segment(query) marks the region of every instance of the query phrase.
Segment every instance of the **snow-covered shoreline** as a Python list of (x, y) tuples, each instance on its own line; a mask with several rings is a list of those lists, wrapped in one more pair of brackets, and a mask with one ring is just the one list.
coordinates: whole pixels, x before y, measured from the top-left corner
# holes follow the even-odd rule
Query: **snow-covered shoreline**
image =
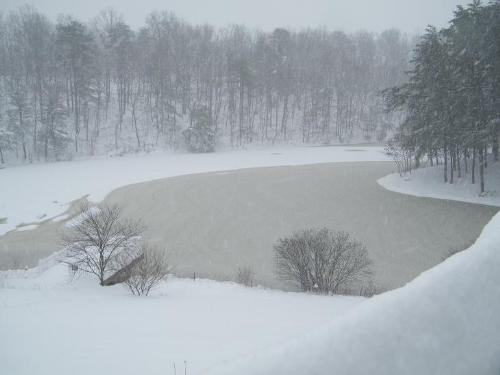
[(453, 256), (441, 264), (426, 272), (404, 287), (372, 298), (347, 315), (340, 318), (305, 339), (294, 341), (224, 367), (215, 369), (210, 374), (222, 375), (227, 374), (251, 375), (271, 374), (275, 375), (316, 374), (427, 374), (452, 375), (465, 374), (490, 375), (497, 374), (500, 367), (500, 342), (497, 337), (500, 324), (500, 299), (499, 278), (500, 256), (497, 249), (500, 239), (500, 214), (497, 214), (485, 228), (476, 243), (469, 249)]
[[(448, 375), (473, 374), (484, 375), (497, 374), (500, 367), (500, 342), (498, 338), (500, 302), (500, 255), (497, 250), (500, 239), (500, 213), (486, 225), (475, 245), (424, 273), (405, 286), (369, 299), (346, 297), (323, 297), (259, 289), (248, 289), (229, 283), (175, 279), (162, 286), (150, 298), (133, 298), (121, 287), (101, 288), (92, 280), (84, 278), (69, 282), (67, 269), (50, 257), (34, 270), (0, 272), (0, 370), (10, 374), (49, 374), (70, 372), (75, 375), (92, 373), (151, 374), (173, 373), (173, 362), (182, 373), (185, 360), (189, 373), (256, 375), (349, 374), (431, 374)], [(409, 188), (408, 181), (390, 176), (381, 180), (381, 185), (392, 177), (392, 190), (411, 195), (420, 195), (473, 202), (475, 192), (463, 193), (432, 192), (432, 182), (426, 189)], [(424, 187), (417, 170), (412, 180)], [(105, 332), (99, 340), (95, 340), (95, 332)]]
[(271, 149), (259, 149), (219, 152), (211, 154), (166, 153), (160, 152), (130, 156), (107, 158), (102, 158), (54, 163), (23, 165), (0, 169), (0, 236), (22, 224), (35, 224), (62, 214), (68, 209), (70, 203), (85, 196), (93, 202), (102, 201), (108, 193), (120, 187), (136, 183), (177, 176), (200, 173), (262, 167), (315, 164), (333, 162), (389, 161), (382, 147), (370, 146), (295, 147), (290, 146)]
[[(210, 374), (216, 375), (232, 374), (247, 375), (349, 374), (422, 374), (451, 375), (464, 374), (493, 375), (498, 373), (500, 366), (500, 342), (497, 337), (500, 324), (500, 273), (500, 255), (497, 248), (500, 243), (500, 213), (497, 213), (485, 227), (477, 241), (468, 249), (451, 257), (439, 265), (425, 272), (404, 287), (374, 297), (360, 306), (349, 314), (334, 321), (328, 326), (305, 338), (295, 340), (279, 347), (275, 347), (213, 370)], [(500, 201), (496, 193), (479, 197), (475, 187), (464, 179), (453, 185), (440, 183), (440, 169), (436, 167), (416, 170), (410, 179), (401, 178), (397, 173), (378, 180), (379, 184), (389, 190), (403, 194), (500, 206)], [(498, 164), (490, 167), (489, 181), (492, 186), (498, 186), (500, 168)]]
[(84, 276), (72, 281), (65, 265), (57, 264), (55, 255), (43, 261), (36, 269), (0, 272), (0, 373), (12, 375), (49, 375), (70, 373), (74, 375), (101, 374), (172, 374), (174, 362), (179, 373), (183, 373), (185, 360), (188, 374), (197, 374), (267, 347), (281, 344), (295, 337), (300, 337), (326, 324), (332, 319), (348, 313), (365, 300), (360, 297), (327, 297), (257, 288), (248, 288), (228, 282), (171, 278), (148, 297), (134, 297), (120, 285), (104, 288), (98, 286), (95, 280)]
[(468, 175), (461, 178), (457, 178), (453, 184), (443, 182), (443, 171), (441, 166), (422, 168), (413, 171), (410, 176), (402, 177), (398, 173), (391, 174), (382, 178), (377, 181), (381, 186), (388, 190), (399, 193), (413, 196), (433, 198), (496, 206), (500, 206), (500, 167), (499, 163), (491, 164), (485, 172), (486, 176), (486, 194), (482, 195), (479, 194), (479, 183), (472, 185), (470, 176)]

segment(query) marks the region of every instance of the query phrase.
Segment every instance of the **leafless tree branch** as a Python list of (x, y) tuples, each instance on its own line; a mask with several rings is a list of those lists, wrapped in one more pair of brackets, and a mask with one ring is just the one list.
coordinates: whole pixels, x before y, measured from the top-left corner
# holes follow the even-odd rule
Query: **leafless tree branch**
[(118, 270), (120, 266), (118, 259), (124, 252), (137, 252), (138, 242), (143, 231), (143, 227), (140, 222), (122, 219), (120, 207), (116, 206), (91, 207), (87, 204), (80, 206), (80, 214), (75, 218), (73, 224), (62, 234), (62, 242), (66, 250), (62, 262), (78, 267), (78, 271), (89, 273), (98, 277), (101, 285), (104, 285), (104, 280), (110, 273)]

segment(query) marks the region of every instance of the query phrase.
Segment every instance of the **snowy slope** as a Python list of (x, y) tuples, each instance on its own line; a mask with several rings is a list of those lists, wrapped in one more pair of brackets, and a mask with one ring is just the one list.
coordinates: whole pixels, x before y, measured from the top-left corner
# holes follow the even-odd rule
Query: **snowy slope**
[[(148, 298), (133, 298), (121, 287), (99, 288), (94, 281), (83, 278), (70, 283), (66, 268), (54, 263), (55, 255), (33, 270), (0, 272), (0, 374), (112, 374), (173, 374), (173, 362), (177, 364), (177, 374), (183, 373), (185, 360), (190, 374), (253, 374), (291, 375), (350, 374), (459, 374), (497, 375), (500, 371), (500, 287), (500, 213), (484, 229), (480, 237), (472, 247), (426, 272), (404, 287), (367, 300), (347, 297), (322, 297), (257, 289), (248, 289), (229, 283), (173, 279)], [(416, 192), (401, 178), (393, 183), (394, 190), (410, 194), (431, 194), (430, 182), (419, 182), (421, 190)], [(445, 191), (433, 196), (473, 202), (477, 195), (474, 190), (464, 188), (460, 194)]]
[(249, 375), (270, 374), (274, 375), (381, 374), (450, 375), (471, 374), (480, 375), (485, 374), (497, 375), (500, 371), (500, 251), (500, 213), (485, 228), (477, 242), (469, 249), (450, 258), (442, 264), (426, 272), (405, 287), (372, 298), (347, 315), (318, 330), (312, 335), (246, 358), (230, 365), (214, 369), (210, 374), (228, 374)]
[(90, 200), (96, 202), (101, 201), (110, 192), (119, 187), (135, 183), (168, 177), (197, 173), (240, 169), (244, 168), (310, 164), (329, 162), (380, 161), (388, 160), (381, 147), (360, 147), (341, 146), (337, 147), (290, 147), (277, 149), (247, 150), (206, 154), (173, 154), (161, 153), (111, 158), (103, 158), (66, 162), (18, 166), (0, 169), (0, 236), (22, 224), (34, 223), (62, 214), (69, 206), (70, 202), (88, 195)]
[[(480, 237), (472, 247), (450, 258), (438, 266), (426, 272), (404, 287), (373, 298), (349, 314), (308, 336), (242, 359), (230, 365), (214, 369), (209, 374), (253, 374), (291, 375), (314, 374), (437, 374), (441, 375), (474, 374), (498, 374), (500, 370), (500, 342), (498, 335), (500, 328), (500, 256), (500, 212), (490, 222), (484, 229)], [(467, 179), (459, 180), (455, 185), (443, 184), (440, 167), (415, 170), (409, 179), (401, 178), (398, 174), (390, 175), (379, 180), (379, 184), (390, 190), (404, 194), (462, 201), (500, 206), (500, 199), (494, 188), (500, 186), (500, 164), (489, 166), (488, 177), (489, 194), (483, 197), (478, 196), (477, 185), (471, 185)]]
[(120, 286), (105, 288), (96, 286), (96, 281), (83, 278), (71, 282), (66, 267), (54, 263), (56, 254), (29, 271), (8, 271), (0, 273), (0, 373), (16, 375), (33, 374), (173, 374), (173, 362), (181, 374), (186, 360), (189, 374), (266, 374), (279, 375), (312, 374), (454, 374), (498, 374), (500, 367), (500, 341), (497, 336), (500, 326), (500, 255), (497, 250), (500, 239), (500, 214), (486, 226), (475, 245), (424, 274), (403, 288), (367, 300), (349, 297), (322, 297), (258, 289), (248, 289), (229, 283), (172, 279), (148, 298), (132, 297)]
[(256, 288), (250, 289), (230, 283), (221, 283), (205, 280), (173, 279), (164, 284), (149, 297), (133, 297), (121, 286), (102, 288), (97, 285), (97, 281), (83, 278), (70, 282), (68, 271), (64, 265), (54, 265), (56, 254), (36, 268), (28, 271), (8, 271), (0, 273), (0, 375), (49, 375), (70, 374), (74, 375), (105, 374), (138, 375), (173, 374), (173, 363), (176, 362), (177, 374), (183, 374), (186, 360), (189, 374), (199, 374), (210, 368), (308, 333), (349, 312), (365, 299), (350, 297), (323, 297), (294, 293), (287, 293)]
[(379, 184), (390, 191), (417, 196), (453, 200), (489, 205), (500, 206), (500, 163), (491, 163), (485, 172), (486, 186), (485, 185), (486, 195), (480, 196), (480, 187), (478, 183), (472, 185), (470, 175), (462, 178), (456, 178), (455, 184), (443, 183), (443, 171), (442, 166), (423, 168), (413, 171), (409, 177), (401, 178), (399, 174), (392, 174), (378, 180)]

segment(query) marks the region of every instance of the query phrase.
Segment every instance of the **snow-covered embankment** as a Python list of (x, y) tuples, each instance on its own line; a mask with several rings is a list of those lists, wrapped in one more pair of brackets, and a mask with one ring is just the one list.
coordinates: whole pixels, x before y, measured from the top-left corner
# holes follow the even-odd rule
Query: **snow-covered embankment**
[[(500, 370), (500, 341), (498, 337), (500, 326), (500, 212), (488, 224), (475, 244), (467, 250), (453, 256), (434, 268), (426, 272), (404, 287), (375, 297), (360, 306), (348, 315), (336, 320), (307, 337), (274, 349), (259, 353), (226, 367), (214, 369), (210, 374), (228, 374), (251, 375), (268, 374), (279, 375), (326, 374), (437, 374), (441, 375), (476, 374), (498, 374)], [(392, 190), (408, 194), (489, 204), (499, 204), (496, 194), (492, 193), (485, 197), (478, 197), (475, 188), (465, 183), (434, 189), (437, 169), (418, 170), (409, 182), (393, 175), (384, 178), (378, 183)], [(496, 166), (490, 170), (495, 176), (497, 171)]]

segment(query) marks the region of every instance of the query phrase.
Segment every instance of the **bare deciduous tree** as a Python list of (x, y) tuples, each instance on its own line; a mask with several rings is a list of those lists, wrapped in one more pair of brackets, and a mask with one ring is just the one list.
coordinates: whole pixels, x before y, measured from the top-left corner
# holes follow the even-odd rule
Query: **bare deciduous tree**
[(365, 246), (355, 240), (346, 232), (336, 232), (323, 228), (298, 231), (288, 238), (280, 239), (274, 247), (277, 265), (278, 276), (284, 280), (296, 282), (303, 291), (312, 291), (320, 293), (337, 293), (342, 289), (357, 282), (366, 281), (371, 275), (370, 267), (371, 263)]
[(253, 287), (255, 284), (255, 273), (253, 269), (249, 266), (244, 266), (246, 267), (239, 267), (236, 275), (238, 283), (248, 287)]
[(238, 147), (253, 143), (299, 142), (312, 143), (348, 142), (359, 138), (383, 140), (400, 122), (402, 111), (384, 112), (380, 90), (406, 83), (413, 42), (404, 34), (393, 29), (376, 35), (368, 32), (348, 34), (338, 31), (312, 30), (295, 31), (279, 28), (271, 32), (253, 32), (242, 26), (231, 26), (220, 30), (209, 25), (192, 25), (169, 12), (154, 12), (148, 16), (143, 29), (133, 30), (118, 12), (109, 8), (88, 24), (70, 16), (60, 17), (55, 24), (33, 7), (25, 6), (0, 16), (0, 130), (0, 160), (20, 159), (24, 161), (70, 158), (74, 155), (108, 153), (112, 147), (117, 154), (161, 146), (177, 148), (184, 137), (187, 148), (195, 152), (211, 152), (219, 142)]
[(119, 260), (125, 252), (136, 251), (139, 237), (144, 229), (139, 222), (122, 219), (120, 207), (116, 206), (89, 207), (89, 205), (83, 205), (80, 209), (80, 214), (75, 218), (73, 223), (61, 237), (66, 250), (62, 261), (76, 267), (80, 271), (92, 274), (98, 277), (101, 285), (104, 285), (104, 281), (109, 274), (118, 270), (121, 266)]
[(153, 288), (166, 279), (170, 270), (170, 266), (167, 252), (150, 247), (147, 243), (143, 243), (141, 247), (141, 255), (134, 264), (130, 267), (129, 276), (125, 282), (125, 283), (134, 295), (148, 295)]

